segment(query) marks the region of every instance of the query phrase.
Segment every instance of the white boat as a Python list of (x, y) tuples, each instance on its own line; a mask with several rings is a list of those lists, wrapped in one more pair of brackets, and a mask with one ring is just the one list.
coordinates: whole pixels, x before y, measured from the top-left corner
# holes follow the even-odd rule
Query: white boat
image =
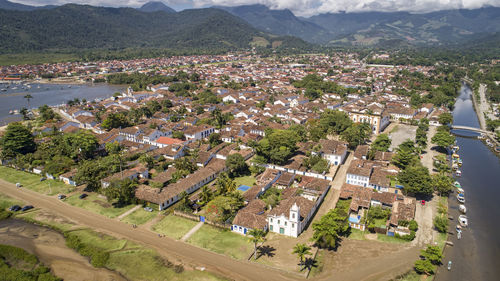
[(459, 177), (460, 177), (462, 173), (461, 170), (457, 169), (455, 173), (456, 176)]
[(463, 215), (460, 215), (459, 218), (459, 222), (462, 227), (467, 227), (468, 225), (468, 221), (467, 216)]
[(464, 194), (461, 194), (461, 193), (457, 195), (457, 198), (458, 202), (463, 203), (461, 204), (465, 203), (465, 199)]
[(462, 188), (458, 187), (457, 190), (458, 192), (463, 194), (464, 192), (464, 190)]
[(464, 214), (466, 213), (466, 206), (462, 204), (460, 204), (459, 207), (459, 211)]

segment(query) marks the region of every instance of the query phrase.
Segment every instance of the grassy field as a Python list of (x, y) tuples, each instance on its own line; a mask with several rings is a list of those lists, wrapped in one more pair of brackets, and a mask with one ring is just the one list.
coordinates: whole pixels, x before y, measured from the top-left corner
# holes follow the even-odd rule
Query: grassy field
[(175, 273), (175, 266), (172, 270), (172, 265), (167, 263), (158, 256), (153, 250), (141, 249), (139, 250), (130, 250), (111, 253), (107, 266), (108, 268), (119, 272), (130, 280), (147, 280), (156, 281), (171, 280), (200, 280), (204, 281), (215, 280), (222, 280), (207, 272), (195, 271), (183, 271), (180, 273)]
[(203, 248), (241, 260), (247, 259), (250, 254), (253, 250), (253, 244), (249, 241), (247, 237), (234, 233), (229, 230), (224, 230), (208, 225), (203, 225), (200, 229), (189, 238), (187, 242)]
[(103, 234), (89, 229), (81, 229), (79, 230), (71, 231), (71, 233), (79, 237), (84, 243), (92, 245), (98, 247), (107, 251), (113, 251), (122, 249), (126, 246), (127, 242), (126, 240), (120, 240), (108, 235)]
[(25, 188), (38, 192), (42, 194), (51, 195), (55, 195), (61, 193), (68, 193), (74, 190), (75, 186), (67, 185), (61, 181), (51, 180), (40, 181), (41, 175), (32, 174), (27, 172), (20, 171), (10, 168), (4, 166), (0, 166), (0, 178), (14, 184), (18, 182), (22, 184), (24, 189)]
[(158, 233), (160, 233), (175, 239), (179, 239), (183, 236), (197, 224), (197, 222), (184, 218), (177, 216), (172, 215), (168, 215), (152, 227), (152, 230)]
[(115, 208), (112, 204), (108, 202), (104, 199), (98, 198), (97, 194), (93, 193), (88, 193), (88, 197), (84, 199), (79, 199), (80, 194), (75, 194), (67, 198), (65, 202), (74, 206), (78, 207), (106, 216), (110, 218), (114, 218), (134, 207), (134, 205), (130, 205), (123, 207), (119, 208)]
[(39, 222), (45, 225), (48, 225), (56, 227), (58, 229), (65, 231), (73, 229), (75, 225), (69, 221), (65, 220), (66, 219), (57, 218), (54, 216), (39, 209), (34, 211), (26, 213), (18, 214), (14, 217), (18, 218), (23, 219), (29, 222)]
[(153, 206), (153, 212), (149, 212), (144, 210), (145, 209), (141, 207), (133, 212), (121, 220), (125, 222), (132, 224), (140, 225), (145, 223), (149, 221), (158, 215), (158, 207), (154, 208)]
[(395, 243), (407, 243), (410, 242), (399, 238), (394, 237), (383, 234), (377, 234), (377, 240), (382, 242)]
[(24, 205), (22, 201), (17, 200), (0, 193), (0, 209), (4, 210), (8, 208), (13, 205), (20, 205), (20, 206)]
[(241, 185), (246, 185), (251, 187), (251, 186), (255, 185), (255, 177), (253, 176), (242, 176), (244, 177), (239, 177), (234, 179), (235, 182), (237, 187), (238, 187)]
[(357, 229), (352, 228), (351, 227), (349, 236), (347, 237), (348, 239), (359, 240), (366, 240), (366, 237), (365, 239), (364, 235), (370, 233), (367, 231), (364, 232)]
[(310, 272), (309, 277), (313, 277), (319, 274), (323, 271), (324, 259), (324, 252), (321, 250), (317, 253), (316, 258), (316, 266), (313, 266)]

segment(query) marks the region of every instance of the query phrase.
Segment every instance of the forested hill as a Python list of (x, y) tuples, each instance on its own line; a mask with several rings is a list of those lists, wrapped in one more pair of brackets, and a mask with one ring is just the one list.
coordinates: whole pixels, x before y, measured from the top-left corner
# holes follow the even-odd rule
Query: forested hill
[(96, 7), (85, 5), (69, 4), (52, 9), (45, 9), (33, 11), (20, 11), (0, 10), (0, 53), (11, 53), (34, 52), (49, 50), (109, 49), (132, 48), (136, 47), (147, 48), (166, 48), (192, 50), (230, 50), (246, 48), (256, 45), (263, 47), (279, 46), (285, 47), (307, 48), (308, 44), (300, 39), (289, 37), (279, 37), (257, 30), (241, 19), (221, 10), (211, 8), (186, 10), (176, 13), (154, 12), (150, 13), (142, 12), (132, 8), (114, 8)]

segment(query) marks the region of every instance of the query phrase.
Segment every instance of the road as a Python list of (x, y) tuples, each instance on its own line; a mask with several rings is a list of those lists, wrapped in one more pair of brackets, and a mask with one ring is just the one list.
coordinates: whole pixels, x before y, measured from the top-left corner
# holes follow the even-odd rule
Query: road
[(258, 264), (245, 261), (238, 261), (225, 256), (202, 249), (189, 244), (166, 237), (159, 238), (156, 234), (146, 229), (138, 228), (134, 229), (129, 225), (77, 207), (75, 207), (58, 200), (56, 197), (49, 197), (24, 188), (16, 188), (16, 186), (0, 179), (0, 191), (8, 196), (22, 200), (39, 208), (45, 209), (91, 228), (117, 237), (134, 241), (154, 249), (160, 254), (171, 261), (175, 262), (180, 260), (185, 264), (199, 267), (203, 266), (209, 271), (234, 280), (301, 280), (300, 276), (296, 276), (289, 273)]

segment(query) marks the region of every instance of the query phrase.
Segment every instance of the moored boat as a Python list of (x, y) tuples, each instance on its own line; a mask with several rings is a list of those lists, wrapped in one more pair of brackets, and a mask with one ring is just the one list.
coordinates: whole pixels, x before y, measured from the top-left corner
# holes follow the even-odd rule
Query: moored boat
[(462, 174), (461, 170), (457, 169), (455, 172), (455, 175), (458, 177), (460, 177)]
[(457, 195), (457, 198), (458, 202), (463, 203), (461, 204), (465, 203), (465, 198), (464, 194), (460, 193)]
[(459, 207), (459, 211), (464, 214), (466, 213), (466, 206), (462, 204), (460, 204)]
[(462, 227), (467, 227), (468, 225), (468, 220), (467, 216), (463, 215), (460, 215), (459, 218), (459, 222)]
[(455, 187), (460, 188), (461, 188), (461, 184), (457, 181), (455, 181), (454, 184)]

